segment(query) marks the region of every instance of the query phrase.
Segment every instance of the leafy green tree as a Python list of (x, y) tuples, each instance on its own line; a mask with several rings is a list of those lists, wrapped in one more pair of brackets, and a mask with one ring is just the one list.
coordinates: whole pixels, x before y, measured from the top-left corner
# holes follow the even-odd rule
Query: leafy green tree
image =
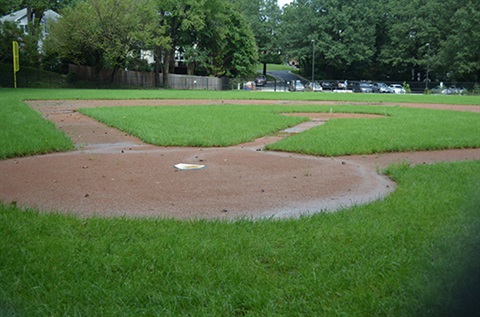
[(39, 36), (26, 35), (14, 22), (4, 21), (6, 22), (0, 23), (0, 63), (12, 61), (12, 42), (15, 41), (19, 43), (19, 52), (21, 65), (26, 66), (38, 66), (40, 58), (40, 54), (38, 50), (38, 42)]
[(157, 0), (158, 12), (158, 25), (164, 32), (163, 40), (155, 49), (157, 61), (157, 72), (159, 72), (161, 64), (164, 86), (168, 87), (168, 75), (173, 69), (173, 58), (176, 51), (184, 54), (187, 64), (188, 74), (197, 72), (208, 75), (237, 77), (253, 70), (257, 55), (255, 43), (250, 27), (243, 17), (225, 0), (183, 0), (179, 1), (163, 0)]
[(256, 44), (258, 48), (259, 61), (264, 65), (263, 72), (266, 76), (266, 68), (268, 63), (282, 63), (282, 48), (278, 39), (278, 30), (281, 20), (281, 9), (279, 8), (276, 0), (237, 0), (233, 1), (235, 8), (236, 6), (249, 22), (255, 38)]
[[(217, 30), (222, 30), (214, 37), (210, 39), (215, 42), (210, 41), (216, 49), (210, 52), (211, 65), (212, 67), (211, 73), (218, 77), (222, 76), (235, 77), (244, 77), (253, 73), (257, 62), (257, 48), (254, 36), (250, 28), (248, 23), (242, 15), (234, 10), (228, 5), (224, 14), (226, 18), (223, 23)], [(200, 41), (200, 45), (205, 44)], [(208, 46), (204, 45), (205, 49)]]
[(207, 74), (216, 76), (243, 77), (253, 73), (257, 62), (257, 49), (254, 37), (249, 24), (242, 14), (238, 12), (228, 3), (222, 0), (210, 1), (204, 6), (204, 27), (192, 36), (187, 37), (187, 45), (193, 46), (187, 52), (187, 59), (192, 55), (189, 53), (192, 49), (196, 53), (196, 57), (201, 63), (200, 70)]
[(60, 58), (66, 59), (75, 63), (94, 66), (99, 70), (104, 67), (113, 69), (112, 79), (117, 69), (125, 67), (128, 58), (137, 41), (138, 34), (137, 29), (142, 29), (145, 22), (144, 14), (146, 14), (149, 2), (145, 0), (138, 1), (134, 0), (106, 0), (100, 1), (92, 0), (80, 1), (75, 6), (66, 8), (62, 13), (62, 17), (50, 26), (50, 34), (45, 44), (48, 52), (58, 54)]
[(12, 22), (7, 21), (5, 22), (0, 22), (0, 63), (3, 63), (7, 61), (12, 61), (12, 42), (16, 40), (19, 44), (23, 44), (24, 35), (22, 29), (18, 28), (16, 24)]
[(21, 5), (22, 0), (0, 0), (0, 16), (2, 16), (12, 12), (19, 9)]
[(450, 80), (480, 81), (480, 31), (477, 24), (480, 20), (480, 3), (477, 1), (469, 1), (465, 5), (459, 8), (452, 16), (450, 21), (451, 31), (446, 37), (439, 50), (439, 55), (436, 61), (436, 67), (440, 69), (445, 75), (445, 79)]
[(161, 67), (164, 86), (169, 88), (168, 78), (168, 74), (172, 72), (174, 68), (174, 58), (175, 50), (182, 45), (186, 34), (197, 31), (202, 29), (204, 25), (204, 14), (203, 7), (205, 0), (200, 1), (192, 0), (156, 0), (158, 16), (158, 27), (164, 31), (162, 38), (164, 38), (155, 49), (156, 65), (156, 77), (157, 79)]
[(372, 58), (375, 52), (375, 19), (373, 11), (366, 1), (360, 1), (348, 2), (340, 0), (297, 0), (284, 8), (281, 30), (282, 41), (286, 51), (290, 57), (299, 61), (305, 72), (311, 69), (313, 49), (312, 45), (314, 40), (316, 50), (315, 61), (322, 77), (336, 77), (340, 78), (357, 73), (371, 65)]

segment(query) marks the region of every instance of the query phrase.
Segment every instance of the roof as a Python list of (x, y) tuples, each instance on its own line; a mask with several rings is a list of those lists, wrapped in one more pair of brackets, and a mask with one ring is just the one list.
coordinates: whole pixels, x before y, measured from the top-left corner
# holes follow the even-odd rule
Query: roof
[[(0, 18), (0, 22), (10, 21), (11, 22), (15, 22), (19, 23), (22, 19), (26, 18), (27, 14), (27, 9), (25, 8), (20, 10), (19, 10), (6, 15)], [(48, 20), (57, 20), (60, 16), (58, 13), (52, 10), (46, 10), (43, 17), (41, 22), (44, 23)]]

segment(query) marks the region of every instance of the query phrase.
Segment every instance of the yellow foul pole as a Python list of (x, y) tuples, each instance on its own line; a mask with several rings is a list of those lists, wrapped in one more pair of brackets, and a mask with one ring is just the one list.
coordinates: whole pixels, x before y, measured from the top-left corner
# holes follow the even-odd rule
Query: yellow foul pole
[(13, 63), (14, 81), (14, 88), (17, 88), (16, 75), (20, 68), (19, 63), (19, 55), (18, 42), (14, 41), (12, 42), (13, 50)]

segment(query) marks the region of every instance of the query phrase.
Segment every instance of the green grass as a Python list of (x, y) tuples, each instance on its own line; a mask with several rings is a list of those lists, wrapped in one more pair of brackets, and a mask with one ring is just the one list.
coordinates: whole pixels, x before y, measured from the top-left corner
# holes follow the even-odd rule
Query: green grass
[[(332, 155), (394, 151), (472, 147), (479, 147), (479, 115), (475, 113), (468, 113), (388, 107), (343, 107), (335, 106), (333, 111), (354, 112), (369, 112), (392, 115), (386, 119), (347, 120), (331, 120), (326, 126), (311, 130), (268, 147), (273, 150), (291, 151), (319, 155)], [(182, 107), (102, 109), (85, 110), (86, 113), (127, 132), (138, 136), (147, 142), (160, 145), (203, 146), (224, 146), (248, 141), (274, 132), (297, 123), (303, 120), (298, 118), (286, 118), (273, 115), (274, 112), (289, 111), (329, 111), (330, 107), (309, 107), (301, 106), (289, 107), (267, 106), (197, 106), (193, 107)], [(134, 90), (102, 90), (0, 89), (0, 122), (2, 126), (0, 133), (0, 159), (18, 156), (68, 150), (73, 148), (72, 143), (49, 122), (42, 119), (37, 113), (26, 106), (20, 99), (73, 99), (174, 98), (184, 97), (237, 99), (252, 96), (248, 93), (235, 91), (231, 92), (182, 92), (167, 90), (138, 91)], [(280, 94), (271, 95), (296, 96), (305, 96), (310, 94)], [(465, 96), (451, 96), (456, 100), (464, 100)], [(264, 96), (260, 93), (254, 96)]]
[(167, 146), (195, 146), (204, 147), (227, 146), (247, 142), (263, 136), (273, 134), (277, 131), (299, 123), (307, 119), (276, 115), (272, 110), (277, 108), (252, 106), (215, 106), (165, 107), (118, 107), (86, 108), (79, 111), (109, 125), (136, 136), (151, 144)]
[(444, 104), (480, 105), (480, 96), (435, 95), (422, 95), (406, 94), (402, 95), (380, 94), (351, 94), (329, 93), (300, 93), (278, 92), (244, 91), (220, 91), (178, 90), (133, 90), (71, 89), (10, 89), (4, 88), (0, 90), (0, 96), (11, 96), (23, 100), (40, 100), (45, 99), (50, 100), (73, 99), (155, 99), (201, 99), (222, 100), (227, 99), (242, 100), (250, 100), (254, 99), (267, 100), (304, 100), (362, 102), (373, 102), (377, 103), (381, 102), (400, 103), (421, 103)]
[[(295, 70), (297, 68), (282, 64), (267, 64), (267, 71), (276, 71), (280, 70), (281, 71), (287, 70), (287, 71), (291, 70)], [(257, 71), (263, 71), (263, 64), (258, 64), (256, 68)]]
[[(0, 203), (0, 316), (51, 316), (64, 315), (87, 316), (439, 316), (478, 316), (480, 245), (480, 161), (410, 167), (406, 164), (388, 168), (388, 174), (400, 184), (395, 192), (383, 200), (334, 213), (322, 213), (298, 219), (224, 222), (220, 221), (178, 221), (166, 219), (82, 219), (54, 213), (41, 213)], [(71, 142), (20, 100), (27, 99), (110, 99), (193, 98), (238, 99), (269, 95), (238, 92), (195, 92), (157, 91), (0, 89), (0, 147), (3, 157), (70, 149)], [(371, 124), (377, 129), (372, 135), (386, 133), (391, 129), (407, 141), (412, 142), (401, 130), (415, 129), (419, 140), (439, 138), (439, 129), (453, 140), (442, 138), (442, 144), (478, 138), (478, 114), (382, 107), (352, 107), (333, 108), (338, 110), (388, 113), (390, 118), (361, 120), (335, 120), (314, 132), (332, 129), (341, 134), (362, 126), (366, 131)], [(180, 115), (171, 108), (133, 111), (129, 116), (152, 115), (151, 111), (160, 111), (156, 118), (187, 118), (189, 111), (203, 111), (203, 125), (209, 125), (218, 114), (228, 128), (235, 116), (250, 115), (238, 130), (243, 132), (251, 120), (277, 121), (276, 111), (323, 111), (331, 108), (311, 107), (236, 106), (232, 107), (182, 107)], [(442, 102), (479, 104), (477, 98), (441, 98)], [(308, 94), (285, 94), (289, 98), (310, 98)], [(418, 97), (423, 103), (435, 100), (437, 96)], [(120, 121), (134, 122), (139, 119), (118, 117)], [(310, 94), (316, 98), (335, 94)], [(427, 117), (434, 121), (430, 126), (425, 123)], [(373, 100), (384, 96), (369, 95)]]
[(417, 316), (473, 316), (478, 311), (479, 281), (478, 273), (480, 232), (479, 197), (480, 162), (476, 162), (424, 165), (411, 168), (405, 165), (390, 168), (389, 174), (399, 182), (398, 190), (384, 200), (335, 213), (324, 213), (295, 220), (222, 222), (218, 221), (182, 221), (151, 219), (85, 219), (18, 209), (12, 206), (0, 206), (0, 316), (56, 316), (60, 315), (95, 316)]
[[(315, 155), (332, 156), (356, 154), (367, 154), (387, 152), (397, 152), (427, 150), (436, 150), (456, 148), (473, 148), (480, 147), (480, 113), (471, 113), (452, 111), (421, 109), (411, 109), (399, 107), (383, 107), (384, 112), (379, 111), (379, 107), (338, 107), (323, 108), (324, 112), (331, 108), (335, 112), (367, 112), (387, 115), (389, 117), (370, 119), (331, 119), (324, 125), (284, 139), (272, 145), (268, 145), (266, 149), (301, 153)], [(304, 111), (300, 107), (297, 111)]]
[(0, 92), (0, 159), (11, 157), (35, 154), (40, 154), (57, 151), (65, 151), (73, 149), (73, 143), (67, 136), (55, 128), (54, 124), (42, 118), (40, 114), (31, 109), (16, 96), (8, 93), (4, 94)]
[(480, 113), (473, 113), (392, 107), (340, 106), (329, 107), (311, 106), (222, 106), (149, 107), (111, 107), (82, 109), (81, 112), (109, 125), (136, 136), (151, 144), (167, 146), (227, 146), (253, 140), (259, 137), (271, 134), (308, 119), (282, 116), (280, 112), (327, 112), (331, 109), (335, 112), (377, 113), (388, 117), (372, 119), (334, 119), (324, 125), (290, 137), (268, 146), (266, 149), (329, 156), (422, 150), (433, 150), (453, 148), (469, 148), (480, 147)]

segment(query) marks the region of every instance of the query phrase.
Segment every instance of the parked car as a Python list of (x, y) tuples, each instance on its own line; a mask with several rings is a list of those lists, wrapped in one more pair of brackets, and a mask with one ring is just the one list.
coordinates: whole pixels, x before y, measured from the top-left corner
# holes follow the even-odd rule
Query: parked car
[(293, 92), (294, 91), (304, 92), (305, 91), (305, 87), (300, 80), (295, 80), (291, 82), (290, 82), (288, 86), (288, 90)]
[(329, 81), (323, 81), (321, 84), (321, 85), (324, 91), (325, 90), (332, 90), (336, 88), (334, 84), (335, 83), (333, 83)]
[(363, 82), (358, 82), (353, 85), (353, 92), (366, 93), (371, 93), (373, 92), (372, 87), (370, 84)]
[(262, 75), (260, 76), (258, 76), (255, 80), (255, 85), (258, 86), (265, 86), (266, 84), (267, 79), (266, 76)]
[(453, 85), (442, 91), (443, 94), (464, 94), (466, 93), (466, 89), (463, 87), (457, 87), (454, 85)]
[(432, 94), (444, 94), (444, 92), (446, 89), (446, 87), (442, 86), (437, 86), (431, 89), (431, 91)]
[(449, 95), (456, 94), (464, 94), (466, 93), (466, 89), (463, 87), (457, 87), (454, 85), (453, 85), (449, 87), (448, 88), (444, 86), (437, 86), (435, 87), (430, 91), (434, 94), (445, 94)]
[(243, 88), (245, 90), (255, 90), (255, 82), (251, 81), (244, 83)]
[(315, 82), (310, 82), (305, 85), (305, 90), (308, 91), (315, 92), (319, 92), (323, 91), (323, 89), (321, 85), (319, 83)]
[(389, 86), (393, 91), (394, 93), (398, 94), (402, 94), (406, 93), (406, 91), (403, 87), (402, 85), (398, 84), (392, 84)]
[(384, 83), (376, 83), (372, 84), (372, 91), (375, 93), (394, 93), (394, 90), (388, 86)]

